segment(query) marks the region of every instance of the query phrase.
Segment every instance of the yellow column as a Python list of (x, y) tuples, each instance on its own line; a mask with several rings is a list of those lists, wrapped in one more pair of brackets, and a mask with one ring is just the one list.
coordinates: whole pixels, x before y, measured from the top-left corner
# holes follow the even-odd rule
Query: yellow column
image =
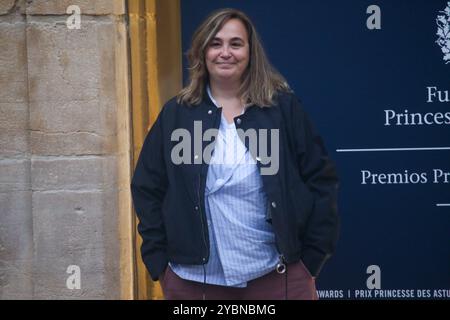
[[(170, 98), (178, 93), (182, 85), (181, 45), (180, 6), (179, 0), (128, 0), (128, 7), (130, 26), (131, 74), (132, 96), (133, 148), (134, 165), (136, 164), (145, 136), (155, 120), (163, 104)], [(137, 290), (136, 295), (137, 299), (159, 299), (163, 297), (158, 283), (151, 281), (142, 261), (140, 251), (141, 239), (135, 230), (135, 255), (136, 281), (135, 286)], [(135, 220), (135, 228), (138, 221)]]

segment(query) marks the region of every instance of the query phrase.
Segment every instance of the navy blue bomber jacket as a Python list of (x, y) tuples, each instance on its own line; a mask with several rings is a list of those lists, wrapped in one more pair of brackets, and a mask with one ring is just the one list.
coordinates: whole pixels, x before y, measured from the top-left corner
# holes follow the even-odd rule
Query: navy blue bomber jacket
[[(141, 251), (143, 260), (153, 280), (157, 280), (169, 261), (181, 264), (206, 264), (209, 256), (209, 238), (205, 212), (204, 194), (208, 164), (204, 161), (197, 163), (198, 135), (211, 128), (219, 128), (222, 109), (216, 107), (205, 92), (202, 103), (196, 106), (179, 105), (174, 97), (165, 104), (144, 142), (131, 183), (131, 189), (135, 210), (139, 218), (138, 230), (143, 240)], [(301, 259), (312, 275), (317, 276), (325, 262), (334, 252), (339, 234), (339, 218), (337, 212), (338, 179), (334, 165), (328, 156), (321, 138), (314, 130), (299, 101), (293, 93), (279, 92), (276, 97), (276, 105), (269, 107), (249, 106), (244, 114), (233, 119), (237, 129), (279, 129), (279, 164), (277, 173), (261, 175), (265, 192), (269, 201), (268, 221), (273, 224), (277, 247), (283, 260), (287, 263), (295, 262)], [(190, 143), (192, 154), (190, 163), (175, 164), (171, 159), (172, 148), (180, 142), (171, 140), (174, 129), (184, 128), (194, 137)], [(201, 139), (201, 151), (212, 142)], [(270, 165), (258, 160), (258, 168)], [(269, 142), (267, 154), (271, 154), (270, 138)], [(243, 143), (249, 148), (247, 138)]]

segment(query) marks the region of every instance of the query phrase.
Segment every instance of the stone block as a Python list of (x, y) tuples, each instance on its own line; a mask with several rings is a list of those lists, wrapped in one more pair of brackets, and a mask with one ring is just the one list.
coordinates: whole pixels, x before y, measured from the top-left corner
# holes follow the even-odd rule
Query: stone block
[(69, 30), (64, 21), (59, 17), (45, 17), (43, 18), (30, 18), (27, 30), (28, 44), (28, 55), (29, 89), (30, 101), (90, 101), (103, 98), (114, 97), (114, 42), (115, 22), (109, 18), (98, 21), (92, 20), (84, 22), (80, 30)]
[(0, 30), (0, 89), (0, 102), (27, 102), (27, 79), (26, 50), (25, 23), (2, 23)]
[[(96, 263), (101, 263), (101, 250), (89, 250), (81, 251), (72, 255), (65, 255), (56, 258), (43, 255), (39, 256), (35, 264), (33, 276), (34, 288), (34, 299), (47, 299), (52, 300), (75, 299), (104, 299), (109, 292), (109, 288), (105, 287), (105, 278), (107, 275), (101, 266), (94, 269), (92, 266), (95, 258)], [(67, 286), (67, 280), (72, 274), (67, 272), (69, 267), (76, 264), (80, 269), (80, 288), (71, 288)]]
[(31, 148), (33, 155), (64, 155), (68, 156), (101, 155), (114, 154), (116, 147), (116, 141), (113, 136), (104, 136), (89, 132), (79, 132), (63, 134), (57, 133), (48, 133), (37, 131), (32, 131), (30, 137)]
[(30, 128), (32, 131), (41, 131), (44, 133), (59, 133), (63, 134), (74, 133), (82, 133), (107, 136), (115, 134), (116, 126), (114, 119), (114, 107), (110, 105), (110, 108), (99, 101), (95, 99), (88, 101), (43, 101), (30, 103)]
[[(83, 133), (87, 136), (91, 135), (89, 140), (97, 144), (107, 145), (103, 141), (116, 133), (116, 99), (114, 63), (114, 22), (108, 19), (100, 23), (94, 21), (86, 22), (82, 30), (68, 30), (64, 24), (56, 18), (34, 19), (28, 28), (29, 76), (30, 118), (30, 128), (34, 131), (41, 131), (46, 134), (57, 133), (65, 134), (74, 133)], [(54, 138), (47, 137), (58, 146), (61, 140), (55, 142)], [(81, 135), (74, 135), (71, 140), (77, 140)], [(38, 134), (34, 134), (33, 138), (43, 138)], [(93, 138), (95, 134), (103, 137)]]
[(28, 136), (29, 134), (27, 130), (28, 126), (28, 106), (24, 103), (4, 103), (0, 102), (0, 157), (14, 157), (27, 154), (29, 149), (28, 146)]
[(30, 160), (24, 159), (0, 159), (0, 192), (25, 191), (30, 190), (31, 185), (30, 172)]
[(0, 192), (0, 289), (0, 299), (30, 299), (32, 296), (32, 272), (33, 250), (32, 218), (31, 211), (31, 191), (25, 191), (23, 192)]
[(0, 15), (6, 14), (14, 8), (15, 0), (4, 0), (0, 1)]
[(89, 250), (95, 250), (104, 246), (104, 219), (108, 219), (104, 213), (108, 213), (110, 219), (114, 219), (114, 215), (117, 215), (116, 203), (109, 200), (115, 195), (113, 190), (107, 192), (95, 191), (68, 191), (34, 192), (32, 201), (33, 207), (34, 237), (36, 253), (40, 256), (43, 254), (55, 258), (67, 255), (71, 255), (80, 251)]
[[(33, 197), (33, 215), (35, 252), (36, 256), (34, 276), (36, 297), (47, 299), (72, 299), (80, 298), (84, 299), (105, 298), (105, 278), (109, 276), (105, 269), (105, 246), (111, 241), (117, 240), (117, 231), (104, 229), (108, 220), (116, 221), (117, 213), (117, 203), (110, 200), (115, 198), (115, 192), (113, 190), (106, 192), (68, 192), (64, 191), (50, 192), (34, 192)], [(71, 265), (80, 266), (81, 276), (81, 289), (68, 289), (65, 282), (69, 276), (66, 269)]]
[(103, 157), (87, 156), (85, 157), (32, 157), (31, 169), (32, 177), (31, 181), (33, 190), (39, 191), (58, 190), (64, 190), (68, 191), (79, 190), (102, 190), (114, 188), (117, 182), (117, 169), (116, 156)]
[(0, 102), (0, 133), (5, 130), (15, 130), (26, 131), (28, 128), (28, 107), (26, 103), (6, 103)]
[(76, 5), (80, 8), (81, 14), (96, 15), (121, 14), (125, 14), (125, 5), (124, 0), (98, 0), (94, 1), (90, 0), (33, 0), (27, 6), (27, 14), (32, 15), (60, 14), (66, 14), (67, 8), (71, 5)]
[(0, 158), (7, 158), (23, 156), (27, 157), (29, 150), (29, 145), (28, 143), (29, 139), (27, 131), (7, 130), (0, 130)]
[[(0, 192), (0, 232), (1, 246), (4, 248), (8, 248), (8, 252), (7, 256), (12, 260), (25, 260), (29, 258), (28, 254), (32, 252), (33, 247), (32, 238), (32, 226), (31, 203), (31, 191), (19, 191), (15, 192)], [(4, 258), (4, 250), (0, 258)]]

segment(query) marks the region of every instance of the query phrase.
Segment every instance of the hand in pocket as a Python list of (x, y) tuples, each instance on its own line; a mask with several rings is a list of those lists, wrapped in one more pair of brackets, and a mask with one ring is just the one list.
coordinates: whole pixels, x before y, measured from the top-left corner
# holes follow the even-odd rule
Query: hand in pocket
[(158, 280), (161, 284), (163, 282), (169, 266), (167, 265), (163, 272), (159, 275)]
[(306, 266), (301, 259), (300, 262), (303, 268), (309, 277), (313, 280), (317, 279), (315, 278), (317, 277), (312, 276), (312, 275)]

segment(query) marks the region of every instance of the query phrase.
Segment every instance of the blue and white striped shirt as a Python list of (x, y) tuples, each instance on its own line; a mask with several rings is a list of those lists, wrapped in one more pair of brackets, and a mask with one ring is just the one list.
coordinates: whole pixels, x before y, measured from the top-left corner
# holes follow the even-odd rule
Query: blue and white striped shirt
[[(210, 255), (208, 263), (204, 266), (206, 274), (206, 283), (211, 284), (236, 287), (246, 287), (248, 281), (257, 278), (274, 270), (278, 262), (278, 255), (275, 243), (275, 236), (271, 224), (266, 221), (267, 199), (264, 191), (261, 177), (255, 161), (238, 136), (234, 123), (229, 124), (222, 113), (222, 117), (218, 135), (209, 167), (207, 177), (205, 193), (205, 205), (210, 243)], [(200, 282), (204, 282), (204, 270), (202, 265), (185, 265), (169, 263), (173, 271), (179, 276), (184, 279)], [(219, 107), (213, 98), (208, 86), (208, 93), (212, 101)]]

